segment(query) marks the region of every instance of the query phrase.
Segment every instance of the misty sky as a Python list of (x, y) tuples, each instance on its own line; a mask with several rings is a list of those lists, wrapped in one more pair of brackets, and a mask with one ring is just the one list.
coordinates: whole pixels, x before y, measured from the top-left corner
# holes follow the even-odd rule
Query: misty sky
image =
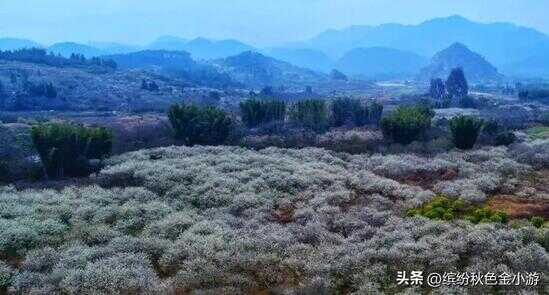
[(549, 34), (549, 18), (545, 15), (549, 9), (549, 1), (545, 0), (0, 0), (0, 37), (17, 37), (30, 38), (45, 44), (67, 40), (80, 42), (95, 41), (113, 41), (137, 44), (147, 43), (162, 35), (172, 35), (188, 38), (202, 36), (216, 39), (235, 38), (259, 46), (266, 46), (309, 38), (329, 28), (339, 29), (352, 25), (374, 25), (390, 22), (417, 24), (427, 19), (458, 14), (476, 21), (487, 22), (505, 21), (535, 28)]

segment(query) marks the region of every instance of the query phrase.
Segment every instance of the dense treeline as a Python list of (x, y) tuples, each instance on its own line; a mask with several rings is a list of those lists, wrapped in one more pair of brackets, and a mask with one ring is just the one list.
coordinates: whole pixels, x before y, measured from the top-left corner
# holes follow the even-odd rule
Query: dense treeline
[(312, 100), (306, 100), (300, 101), (294, 104), (290, 112), (290, 118), (291, 122), (312, 130), (319, 132), (325, 131), (328, 127), (328, 109), (325, 100), (316, 100), (310, 99)]
[(284, 121), (286, 114), (286, 103), (282, 101), (276, 101), (274, 100), (266, 101), (254, 99), (250, 99), (240, 103), (240, 108), (242, 120), (245, 125), (249, 128), (257, 127), (261, 124), (277, 121)]
[(252, 128), (257, 127), (263, 124), (277, 121), (281, 122), (285, 121), (287, 112), (289, 115), (289, 121), (303, 127), (318, 131), (324, 131), (328, 126), (336, 127), (340, 127), (344, 125), (363, 126), (370, 124), (379, 124), (384, 107), (380, 104), (375, 102), (368, 105), (363, 105), (358, 99), (344, 98), (339, 98), (329, 102), (324, 100), (314, 99), (309, 99), (296, 102), (290, 105), (283, 101), (271, 100), (261, 100), (254, 98), (241, 102), (240, 109), (242, 120), (247, 127)]
[(21, 49), (10, 51), (0, 51), (0, 59), (4, 60), (26, 62), (42, 64), (59, 67), (68, 66), (98, 66), (112, 69), (116, 69), (117, 65), (113, 60), (107, 59), (107, 60), (95, 57), (88, 59), (79, 54), (72, 54), (70, 58), (66, 58), (59, 55), (56, 55), (43, 49), (35, 48), (31, 48), (29, 49)]
[(332, 126), (339, 127), (344, 125), (363, 126), (370, 124), (377, 125), (380, 121), (383, 110), (383, 106), (376, 102), (366, 105), (361, 104), (360, 99), (340, 98), (333, 101), (331, 106), (332, 120)]

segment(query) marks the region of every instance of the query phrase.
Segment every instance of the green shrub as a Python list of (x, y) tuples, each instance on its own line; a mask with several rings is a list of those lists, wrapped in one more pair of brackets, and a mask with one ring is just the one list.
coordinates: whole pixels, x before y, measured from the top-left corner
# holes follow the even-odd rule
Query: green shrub
[(8, 182), (10, 180), (10, 176), (8, 164), (6, 162), (2, 161), (0, 161), (0, 183), (4, 182)]
[(432, 110), (422, 106), (417, 106), (413, 107), (399, 107), (388, 116), (381, 120), (381, 126), (384, 137), (401, 144), (408, 144), (417, 139), (431, 126), (431, 122), (433, 115)]
[(111, 151), (113, 142), (113, 136), (111, 132), (103, 128), (88, 128), (67, 123), (46, 123), (33, 126), (31, 132), (32, 142), (39, 155), (45, 169), (46, 174), (50, 178), (59, 178), (67, 176), (76, 176), (74, 177), (87, 176), (90, 172), (89, 159), (103, 159), (109, 155)]
[(463, 150), (471, 149), (475, 144), (483, 124), (483, 121), (469, 116), (459, 116), (450, 120), (449, 124), (452, 135), (454, 145), (460, 149), (465, 149)]
[(313, 130), (317, 132), (321, 132), (326, 130), (328, 126), (328, 114), (326, 104), (324, 100), (316, 100), (312, 99), (310, 100), (306, 100), (300, 101), (294, 104), (292, 110), (290, 114), (290, 118), (293, 122), (302, 126), (309, 129)]
[(500, 146), (507, 146), (514, 143), (515, 142), (517, 138), (515, 134), (512, 132), (505, 132), (497, 135), (495, 139), (495, 145)]
[(460, 98), (458, 103), (461, 108), (475, 108), (477, 107), (477, 103), (475, 101), (473, 97), (467, 95)]
[(197, 144), (202, 145), (215, 145), (222, 144), (227, 138), (231, 130), (232, 121), (225, 112), (214, 107), (200, 107), (193, 105), (183, 105), (175, 104), (169, 109), (168, 116), (175, 133), (175, 139), (182, 140), (185, 145), (193, 146)]
[(416, 216), (422, 216), (430, 219), (450, 221), (458, 218), (462, 218), (476, 224), (482, 222), (507, 223), (509, 219), (506, 213), (502, 212), (494, 212), (488, 209), (472, 205), (468, 205), (460, 199), (452, 199), (445, 196), (437, 196), (422, 207), (411, 209), (407, 211), (407, 216), (411, 217)]
[(242, 120), (247, 127), (250, 128), (256, 127), (263, 123), (267, 123), (275, 121), (284, 121), (286, 114), (286, 106), (285, 102), (281, 101), (262, 101), (254, 99), (250, 99), (240, 103), (240, 108)]
[(532, 217), (530, 221), (534, 227), (540, 228), (543, 227), (545, 221), (543, 217), (535, 216), (536, 217)]

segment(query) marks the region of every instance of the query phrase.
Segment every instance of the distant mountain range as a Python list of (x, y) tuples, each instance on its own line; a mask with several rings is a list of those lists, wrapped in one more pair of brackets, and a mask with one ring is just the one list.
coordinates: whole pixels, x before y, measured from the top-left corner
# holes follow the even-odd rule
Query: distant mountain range
[[(223, 40), (213, 40), (198, 38), (192, 40), (171, 36), (160, 37), (148, 45), (135, 46), (113, 43), (97, 43), (81, 44), (68, 42), (55, 44), (46, 49), (67, 56), (74, 52), (88, 56), (121, 54), (143, 50), (158, 50), (187, 51), (194, 60), (208, 60), (221, 59), (252, 51), (304, 68), (326, 73), (336, 68), (347, 74), (367, 77), (374, 76), (389, 77), (414, 74), (414, 70), (420, 68), (425, 61), (456, 42), (460, 43), (482, 56), (485, 60), (499, 68), (504, 75), (524, 77), (541, 76), (549, 77), (549, 36), (533, 29), (508, 23), (476, 23), (460, 16), (452, 16), (444, 18), (436, 18), (417, 25), (387, 24), (376, 26), (354, 26), (340, 30), (328, 30), (308, 40), (271, 48), (261, 49), (233, 39)], [(28, 47), (40, 47), (38, 43), (24, 39), (0, 38), (0, 49), (4, 50)]]
[(329, 30), (299, 45), (321, 50), (332, 56), (341, 56), (350, 50), (360, 47), (369, 47), (380, 46), (410, 51), (423, 56), (432, 56), (436, 53), (456, 42), (462, 43), (483, 55), (491, 62), (497, 65), (501, 65), (522, 60), (531, 56), (534, 52), (549, 51), (549, 37), (536, 30), (507, 23), (500, 23), (486, 24), (473, 22), (460, 16), (453, 16), (445, 18), (437, 18), (417, 25), (386, 24), (378, 26), (355, 26), (342, 30)]
[(446, 79), (452, 70), (457, 67), (461, 67), (463, 70), (467, 79), (472, 82), (495, 81), (502, 79), (503, 77), (494, 66), (487, 61), (480, 55), (472, 51), (464, 45), (460, 43), (454, 43), (449, 47), (437, 53), (432, 59), (429, 65), (421, 70), (419, 77), (422, 80), (429, 80), (435, 78), (439, 78)]

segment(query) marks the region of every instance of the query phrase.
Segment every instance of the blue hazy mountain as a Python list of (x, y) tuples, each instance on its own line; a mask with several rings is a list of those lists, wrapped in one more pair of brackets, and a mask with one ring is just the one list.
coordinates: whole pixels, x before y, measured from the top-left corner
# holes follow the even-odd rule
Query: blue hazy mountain
[(88, 45), (92, 47), (96, 48), (108, 54), (121, 54), (134, 52), (142, 50), (143, 49), (139, 46), (125, 44), (113, 42), (89, 42)]
[(296, 48), (289, 48), (277, 47), (268, 49), (265, 52), (267, 55), (279, 60), (284, 61), (297, 66), (317, 71), (326, 73), (333, 69), (333, 65), (334, 61), (321, 51), (312, 49)]
[(72, 53), (78, 54), (82, 54), (87, 58), (101, 56), (110, 53), (102, 50), (92, 46), (78, 43), (70, 42), (62, 42), (60, 43), (56, 43), (48, 47), (47, 50), (55, 54), (59, 54), (65, 57), (70, 57)]
[(39, 48), (43, 46), (40, 44), (31, 40), (26, 39), (12, 38), (0, 38), (0, 50), (13, 50), (25, 48), (34, 48), (32, 47)]
[(199, 66), (197, 62), (191, 58), (190, 54), (184, 51), (151, 50), (142, 50), (144, 51), (133, 52), (125, 54), (118, 54), (103, 56), (106, 58), (114, 60), (120, 69), (180, 69), (188, 71), (193, 70)]
[(461, 67), (463, 70), (467, 79), (472, 82), (493, 81), (499, 80), (503, 77), (493, 65), (486, 61), (484, 57), (479, 54), (472, 51), (464, 45), (460, 43), (454, 43), (449, 47), (437, 53), (432, 59), (429, 65), (421, 70), (419, 77), (420, 80), (428, 81), (433, 78), (439, 78), (446, 79), (452, 70), (457, 67)]
[(149, 49), (162, 50), (185, 51), (190, 53), (194, 59), (214, 59), (223, 58), (240, 54), (247, 51), (254, 50), (253, 47), (237, 40), (230, 39), (224, 40), (211, 40), (203, 38), (197, 38), (192, 40), (188, 40), (171, 36), (162, 36), (148, 46)]
[(177, 37), (171, 36), (161, 36), (148, 45), (148, 49), (155, 50), (181, 51), (185, 51), (185, 46), (188, 42), (189, 40)]
[(360, 48), (354, 49), (348, 52), (334, 64), (336, 69), (348, 75), (370, 78), (397, 78), (410, 77), (416, 75), (419, 70), (428, 64), (428, 59), (414, 53), (390, 48), (380, 47), (373, 47), (369, 48)]
[(438, 18), (424, 22), (418, 25), (386, 24), (377, 26), (355, 26), (342, 30), (329, 30), (307, 41), (302, 45), (323, 51), (332, 56), (338, 57), (355, 48), (364, 47), (374, 47), (378, 46), (410, 51), (423, 56), (431, 56), (456, 42), (460, 42), (484, 56), (492, 63), (498, 66), (524, 60), (531, 57), (533, 53), (549, 53), (549, 37), (536, 30), (508, 23), (495, 23), (487, 24), (474, 22), (459, 16), (452, 16), (444, 18)]

